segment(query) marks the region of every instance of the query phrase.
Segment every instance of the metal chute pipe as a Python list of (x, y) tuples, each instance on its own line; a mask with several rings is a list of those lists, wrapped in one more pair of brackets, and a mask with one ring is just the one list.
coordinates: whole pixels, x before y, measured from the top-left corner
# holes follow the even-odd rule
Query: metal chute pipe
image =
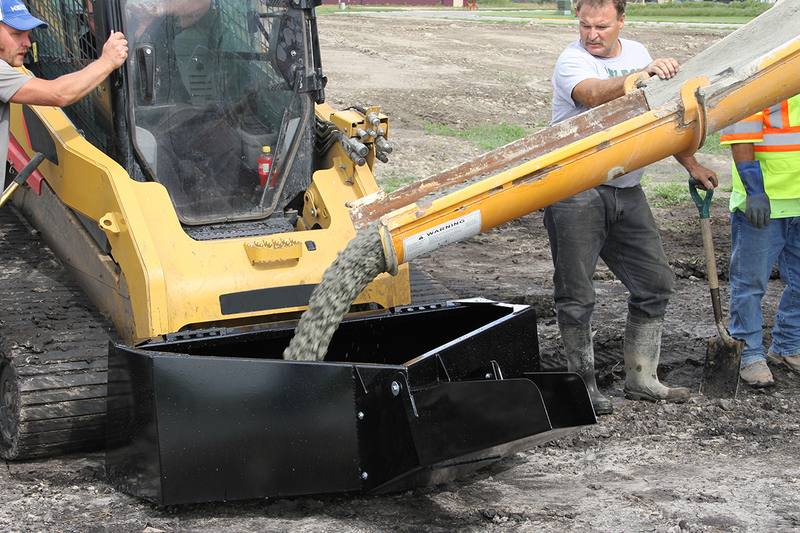
[[(695, 142), (694, 122), (688, 125), (682, 122), (681, 107), (677, 101), (664, 108), (646, 113), (576, 142), (461, 188), (452, 186), (452, 192), (442, 191), (443, 196), (428, 195), (421, 201), (390, 212), (379, 219), (387, 251), (387, 265), (394, 261), (400, 264), (433, 250), (492, 228), (609, 181), (626, 173), (690, 148)], [(387, 232), (391, 237), (391, 247), (388, 243)]]

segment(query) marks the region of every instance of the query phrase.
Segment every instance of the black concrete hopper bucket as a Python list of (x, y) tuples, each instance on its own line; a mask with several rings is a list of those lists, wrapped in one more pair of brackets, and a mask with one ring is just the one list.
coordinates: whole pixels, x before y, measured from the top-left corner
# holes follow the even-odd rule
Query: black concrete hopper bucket
[(282, 353), (292, 337), (294, 326), (230, 328), (172, 335), (133, 346), (112, 344), (109, 358), (107, 476), (118, 489), (163, 505), (350, 491), (380, 493), (445, 482), (519, 451), (597, 422), (585, 385), (576, 373), (540, 373), (535, 313), (531, 308), (480, 301), (452, 301), (422, 306), (402, 307), (345, 320), (335, 334), (324, 362), (283, 361)]

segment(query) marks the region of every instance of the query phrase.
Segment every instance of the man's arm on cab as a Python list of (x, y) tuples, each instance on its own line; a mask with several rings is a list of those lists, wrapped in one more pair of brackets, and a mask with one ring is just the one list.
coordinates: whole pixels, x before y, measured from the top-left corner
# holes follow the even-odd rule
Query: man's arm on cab
[(9, 101), (13, 103), (35, 105), (48, 105), (60, 107), (72, 104), (85, 96), (106, 79), (111, 73), (122, 65), (127, 58), (127, 41), (121, 32), (113, 32), (105, 43), (101, 57), (91, 63), (81, 70), (61, 76), (53, 80), (46, 80), (38, 78), (32, 78), (23, 85)]

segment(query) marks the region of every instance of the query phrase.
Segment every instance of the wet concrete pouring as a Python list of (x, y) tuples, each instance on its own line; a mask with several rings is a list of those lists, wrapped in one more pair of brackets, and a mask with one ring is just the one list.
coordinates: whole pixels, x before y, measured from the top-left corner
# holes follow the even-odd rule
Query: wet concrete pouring
[[(583, 431), (519, 454), (449, 484), (381, 496), (327, 495), (161, 508), (114, 490), (105, 480), (103, 452), (5, 464), (0, 473), (0, 530), (11, 532), (269, 532), (632, 531), (793, 531), (800, 526), (800, 472), (797, 465), (800, 429), (800, 377), (773, 365), (776, 387), (757, 391), (742, 384), (737, 400), (712, 400), (697, 393), (708, 339), (716, 334), (705, 273), (697, 208), (689, 202), (653, 208), (677, 280), (675, 297), (669, 305), (663, 341), (660, 379), (693, 390), (691, 401), (678, 406), (624, 400), (621, 350), (625, 317), (625, 289), (602, 264), (595, 277), (599, 300), (594, 319), (600, 389), (612, 398), (616, 412)], [(549, 120), (550, 76), (557, 55), (578, 34), (575, 26), (364, 17), (338, 14), (319, 17), (328, 101), (335, 109), (351, 105), (380, 105), (390, 118), (390, 140), (395, 148), (389, 164), (377, 167), (378, 180), (428, 176), (478, 155), (483, 151), (465, 138), (434, 135), (425, 130), (426, 122), (464, 129), (487, 120), (536, 128)], [(540, 213), (535, 213), (418, 259), (416, 264), (459, 297), (481, 296), (500, 301), (531, 304), (537, 309), (540, 349), (545, 369), (565, 368), (553, 310), (550, 255)], [(629, 26), (623, 35), (645, 42), (655, 56), (672, 56), (683, 62), (730, 32), (720, 29)], [(730, 255), (729, 225), (724, 192), (710, 209), (724, 306), (727, 312), (727, 265)], [(646, 168), (646, 184), (686, 180), (678, 163), (664, 161)], [(768, 344), (782, 284), (776, 276), (764, 301), (764, 334)], [(697, 156), (702, 163), (719, 173), (722, 185), (730, 184), (730, 161), (726, 154)]]

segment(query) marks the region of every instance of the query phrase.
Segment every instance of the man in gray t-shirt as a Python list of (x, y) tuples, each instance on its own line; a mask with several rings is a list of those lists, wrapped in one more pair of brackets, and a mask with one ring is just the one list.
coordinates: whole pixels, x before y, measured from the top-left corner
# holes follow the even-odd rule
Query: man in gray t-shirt
[(91, 63), (81, 70), (61, 76), (53, 80), (47, 80), (31, 77), (12, 68), (23, 66), (23, 58), (31, 47), (29, 35), (34, 28), (47, 28), (47, 24), (31, 15), (21, 0), (0, 0), (0, 64), (0, 162), (5, 161), (8, 155), (10, 103), (62, 107), (73, 103), (84, 97), (124, 63), (127, 58), (127, 42), (122, 33), (112, 32), (104, 45), (101, 57)]
[(9, 142), (10, 110), (10, 104), (8, 103), (14, 95), (31, 77), (12, 68), (6, 61), (0, 61), (0, 155), (4, 158), (0, 160), (1, 162), (6, 160)]
[[(629, 290), (628, 313), (623, 350), (626, 370), (625, 395), (634, 400), (681, 402), (688, 400), (689, 390), (685, 388), (667, 388), (656, 378), (664, 314), (673, 290), (674, 277), (662, 247), (657, 227), (639, 182), (644, 170), (638, 170), (545, 208), (544, 222), (548, 232), (554, 265), (554, 293), (558, 323), (564, 344), (568, 368), (584, 377), (597, 415), (613, 412), (612, 402), (598, 391), (595, 378), (591, 323), (596, 297), (592, 281), (597, 262), (600, 257)], [(638, 42), (618, 38), (625, 21), (625, 0), (577, 0), (580, 39), (567, 47), (558, 59), (553, 79), (553, 123), (560, 122), (624, 95), (624, 81), (631, 73), (642, 72), (665, 79), (671, 78), (678, 71), (678, 63), (671, 58), (653, 60), (645, 47)], [(694, 157), (675, 156), (691, 175), (710, 190), (716, 185), (716, 174), (698, 163)]]

